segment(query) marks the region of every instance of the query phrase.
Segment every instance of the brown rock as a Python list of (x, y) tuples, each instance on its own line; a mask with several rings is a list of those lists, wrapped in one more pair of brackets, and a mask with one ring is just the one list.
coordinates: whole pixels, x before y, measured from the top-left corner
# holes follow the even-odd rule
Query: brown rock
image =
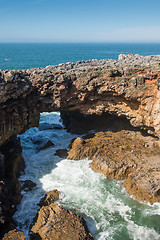
[(150, 137), (146, 137), (142, 136), (140, 132), (125, 131), (121, 131), (116, 133), (110, 132), (103, 133), (103, 132), (96, 133), (94, 138), (83, 140), (85, 139), (78, 138), (74, 141), (72, 145), (72, 149), (69, 151), (68, 158), (77, 160), (82, 159), (86, 157), (93, 160), (90, 165), (93, 170), (103, 173), (107, 177), (121, 180), (126, 179), (123, 183), (127, 190), (129, 194), (133, 195), (139, 200), (152, 202), (160, 201), (160, 173), (159, 175), (160, 167), (159, 156), (160, 152), (159, 141), (154, 138)]
[(46, 193), (44, 197), (45, 198), (42, 198), (39, 204), (41, 207), (44, 206), (48, 205), (52, 203), (53, 203), (59, 199), (59, 192), (56, 188), (55, 190), (53, 190), (49, 192)]
[(16, 230), (18, 229), (13, 229), (15, 230), (12, 230), (5, 234), (2, 240), (10, 240), (8, 239), (15, 240), (25, 240), (25, 236), (24, 236), (23, 232)]
[(31, 236), (31, 239), (38, 239), (49, 240), (72, 240), (70, 239), (79, 240), (89, 240), (93, 239), (92, 235), (89, 232), (85, 222), (83, 218), (69, 210), (64, 209), (56, 204), (51, 203), (49, 206), (45, 206), (41, 208), (38, 214), (37, 222), (35, 224), (31, 229), (33, 233)]

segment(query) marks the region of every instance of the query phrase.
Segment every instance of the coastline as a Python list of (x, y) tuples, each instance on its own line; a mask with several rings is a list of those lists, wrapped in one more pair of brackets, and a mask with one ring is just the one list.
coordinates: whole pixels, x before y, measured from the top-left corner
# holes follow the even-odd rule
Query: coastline
[[(2, 182), (7, 176), (8, 170), (6, 166), (7, 153), (3, 151), (7, 145), (15, 139), (16, 135), (24, 132), (31, 127), (38, 126), (40, 112), (49, 111), (60, 111), (62, 116), (63, 121), (67, 129), (72, 132), (81, 131), (85, 125), (85, 131), (93, 129), (98, 126), (113, 129), (115, 131), (117, 124), (119, 125), (116, 131), (122, 130), (127, 131), (128, 127), (130, 131), (144, 131), (145, 135), (155, 137), (150, 141), (151, 145), (148, 145), (148, 150), (155, 141), (158, 149), (160, 134), (160, 100), (160, 56), (153, 56), (145, 57), (137, 55), (120, 55), (118, 60), (102, 60), (80, 61), (76, 63), (66, 63), (55, 66), (48, 66), (45, 68), (37, 68), (20, 71), (0, 71), (0, 84), (1, 88), (0, 93), (1, 97), (0, 102), (1, 115), (0, 119), (1, 129), (1, 135), (0, 140), (2, 156), (1, 163), (3, 167), (2, 176)], [(158, 196), (155, 201), (160, 201), (159, 196), (159, 189)], [(146, 200), (144, 197), (139, 200)], [(127, 191), (131, 194), (134, 192)], [(77, 127), (80, 123), (81, 127)]]

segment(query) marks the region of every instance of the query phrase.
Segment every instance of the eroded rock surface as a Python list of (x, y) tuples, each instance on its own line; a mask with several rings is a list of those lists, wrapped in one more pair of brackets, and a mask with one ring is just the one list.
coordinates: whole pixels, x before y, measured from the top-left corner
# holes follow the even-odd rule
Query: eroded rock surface
[[(94, 129), (95, 125), (99, 125), (99, 117), (103, 119), (104, 129), (112, 127), (113, 121), (115, 129), (119, 125), (121, 129), (124, 129), (124, 122), (128, 121), (131, 126), (142, 129), (151, 134), (160, 138), (160, 56), (158, 56), (120, 55), (118, 60), (109, 59), (103, 60), (80, 61), (75, 63), (66, 63), (55, 66), (48, 66), (45, 68), (40, 68), (14, 71), (6, 70), (7, 71), (0, 70), (0, 160), (1, 172), (0, 170), (1, 179), (5, 185), (6, 191), (20, 192), (17, 181), (14, 181), (17, 177), (14, 170), (13, 157), (16, 151), (11, 143), (16, 139), (17, 134), (21, 134), (31, 127), (38, 126), (40, 112), (47, 111), (60, 111), (65, 125), (71, 131), (77, 130), (80, 123), (85, 132), (89, 128)], [(15, 199), (9, 203), (10, 209), (10, 219), (20, 196), (18, 192)], [(133, 187), (128, 180), (126, 187), (133, 190), (135, 186)], [(132, 182), (139, 182), (140, 176), (136, 178), (132, 177)], [(96, 124), (92, 124), (92, 119), (95, 119)], [(15, 165), (16, 167), (17, 161), (15, 156)], [(58, 124), (55, 128), (61, 128)], [(155, 190), (159, 195), (159, 190)], [(3, 208), (1, 212), (5, 212)]]
[(46, 194), (45, 199), (42, 200), (40, 204), (42, 207), (38, 213), (38, 215), (35, 223), (31, 230), (32, 231), (31, 238), (31, 239), (56, 240), (72, 240), (70, 239), (79, 240), (93, 240), (93, 238), (88, 229), (84, 219), (80, 216), (76, 214), (69, 210), (63, 209), (63, 207), (58, 205), (54, 203), (59, 197), (59, 193), (57, 190), (53, 190)]
[(18, 229), (13, 229), (15, 230), (12, 230), (5, 234), (2, 240), (10, 240), (8, 239), (13, 240), (25, 240), (25, 236), (24, 236), (23, 232), (16, 230)]
[(18, 133), (23, 132), (30, 127), (38, 125), (39, 113), (45, 111), (61, 111), (64, 113), (72, 113), (76, 111), (84, 116), (90, 116), (95, 115), (100, 116), (104, 113), (112, 116), (123, 117), (127, 119), (132, 126), (144, 129), (157, 136), (160, 137), (160, 60), (160, 56), (151, 56), (145, 57), (137, 55), (121, 55), (118, 60), (109, 59), (103, 60), (82, 61), (75, 63), (67, 63), (56, 66), (48, 66), (45, 68), (30, 69), (21, 71), (0, 71), (0, 126), (0, 145)]
[(91, 159), (93, 160), (90, 165), (93, 170), (103, 173), (107, 178), (112, 178), (120, 180), (124, 179), (123, 183), (128, 193), (132, 195), (139, 200), (148, 201), (151, 203), (158, 201), (160, 201), (160, 141), (150, 137), (145, 137), (139, 132), (127, 131), (115, 132), (117, 133), (109, 132), (104, 133), (102, 132), (96, 133), (94, 137), (89, 139), (84, 139), (78, 138), (72, 143), (72, 147), (69, 153), (68, 158), (77, 160), (85, 158)]

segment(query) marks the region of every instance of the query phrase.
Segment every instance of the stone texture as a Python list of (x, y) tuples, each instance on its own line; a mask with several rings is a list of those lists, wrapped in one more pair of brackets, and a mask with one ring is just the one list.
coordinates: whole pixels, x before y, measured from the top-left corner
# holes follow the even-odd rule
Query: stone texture
[(13, 230), (12, 230), (5, 234), (2, 240), (10, 240), (8, 239), (13, 240), (25, 240), (25, 236), (24, 236), (23, 232), (19, 231), (15, 229)]
[[(10, 219), (15, 209), (15, 204), (20, 200), (20, 188), (17, 180), (17, 174), (18, 164), (17, 157), (13, 154), (17, 152), (13, 142), (16, 138), (17, 134), (21, 134), (31, 127), (38, 126), (40, 112), (47, 111), (61, 111), (63, 114), (63, 119), (65, 124), (69, 130), (77, 129), (79, 122), (85, 128), (85, 121), (81, 121), (81, 117), (88, 120), (86, 131), (91, 123), (90, 119), (105, 115), (103, 121), (105, 128), (109, 128), (114, 119), (115, 123), (119, 123), (119, 118), (123, 122), (127, 120), (132, 126), (146, 131), (151, 134), (160, 138), (160, 56), (147, 56), (145, 57), (137, 55), (121, 55), (118, 60), (107, 59), (101, 60), (80, 61), (75, 63), (66, 63), (55, 66), (48, 66), (45, 68), (37, 68), (19, 71), (0, 70), (0, 150), (4, 158), (4, 162), (1, 157), (0, 163), (2, 167), (1, 174), (1, 179), (5, 186), (5, 188), (9, 195), (7, 202), (9, 201), (10, 210), (7, 219)], [(133, 189), (132, 184), (126, 183), (129, 189)], [(140, 180), (132, 178), (135, 182)], [(5, 220), (6, 226), (10, 224)], [(160, 190), (156, 190), (158, 195)], [(123, 123), (121, 129), (123, 129)]]
[(123, 117), (129, 120), (132, 126), (141, 128), (159, 137), (160, 135), (160, 90), (160, 56), (149, 56), (145, 57), (137, 55), (121, 55), (119, 60), (108, 59), (104, 60), (80, 61), (76, 63), (66, 63), (55, 66), (48, 66), (45, 68), (30, 69), (21, 71), (0, 71), (0, 113), (0, 145), (1, 145), (17, 134), (23, 132), (30, 127), (38, 125), (39, 113), (45, 111), (61, 111), (71, 113), (76, 111), (80, 113), (84, 116), (91, 116), (94, 114), (100, 117), (104, 112), (112, 116)]
[(76, 214), (69, 210), (63, 209), (63, 207), (53, 203), (59, 199), (59, 193), (57, 189), (54, 190), (49, 192), (45, 194), (45, 196), (40, 202), (41, 209), (39, 210), (38, 215), (34, 218), (35, 223), (31, 229), (31, 236), (30, 234), (31, 239), (38, 240), (42, 239), (45, 240), (53, 240), (51, 239), (58, 240), (72, 240), (70, 239), (79, 240), (89, 240), (93, 239), (92, 235), (89, 232), (84, 219), (80, 216)]
[(56, 188), (55, 190), (50, 191), (45, 194), (44, 198), (42, 198), (39, 204), (39, 206), (42, 206), (40, 207), (48, 205), (52, 203), (53, 203), (59, 199), (59, 192)]
[(116, 133), (110, 132), (103, 133), (103, 132), (96, 133), (93, 138), (85, 139), (78, 138), (72, 143), (72, 147), (68, 154), (68, 158), (77, 160), (85, 158), (91, 159), (93, 160), (90, 165), (93, 170), (103, 173), (107, 178), (112, 178), (120, 180), (124, 180), (123, 183), (126, 188), (127, 192), (132, 195), (138, 200), (147, 201), (151, 203), (158, 201), (160, 202), (160, 163), (159, 159), (160, 153), (160, 142), (154, 138), (147, 136), (142, 136), (141, 132), (127, 131), (121, 131)]
[(31, 239), (38, 239), (49, 240), (72, 240), (70, 239), (79, 240), (89, 240), (93, 239), (92, 235), (89, 232), (85, 222), (84, 219), (76, 214), (69, 210), (63, 209), (62, 206), (58, 206), (57, 204), (52, 203), (49, 205), (41, 208), (38, 214), (37, 222), (35, 224), (32, 228), (33, 236), (32, 234)]

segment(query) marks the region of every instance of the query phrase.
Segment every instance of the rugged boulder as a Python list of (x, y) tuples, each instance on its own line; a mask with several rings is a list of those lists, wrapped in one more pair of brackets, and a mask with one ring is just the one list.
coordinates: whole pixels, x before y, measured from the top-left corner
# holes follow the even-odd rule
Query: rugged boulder
[(78, 240), (89, 240), (93, 239), (92, 235), (90, 234), (84, 219), (80, 216), (76, 214), (69, 210), (64, 209), (63, 207), (56, 204), (54, 202), (58, 200), (59, 196), (59, 194), (58, 190), (54, 190), (47, 193), (40, 203), (41, 208), (36, 218), (35, 219), (35, 223), (31, 230), (32, 231), (31, 235), (31, 239), (40, 240), (38, 239), (49, 240), (69, 240), (73, 239)]
[(49, 206), (42, 207), (39, 212), (38, 214), (38, 218), (36, 223), (31, 229), (34, 234), (32, 235), (31, 239), (38, 239), (38, 234), (40, 238), (41, 239), (46, 240), (44, 239), (50, 240), (54, 239), (55, 240), (72, 240), (70, 239), (79, 240), (85, 240), (83, 239), (89, 240), (93, 239), (92, 235), (89, 232), (85, 222), (83, 218), (69, 210), (64, 209), (56, 204), (51, 203)]
[(139, 200), (152, 202), (160, 201), (160, 164), (159, 160), (160, 152), (160, 142), (154, 138), (148, 136), (144, 137), (140, 132), (128, 131), (121, 131), (116, 133), (110, 132), (103, 133), (103, 132), (96, 133), (94, 137), (89, 139), (84, 139), (78, 138), (73, 142), (71, 150), (69, 152), (68, 158), (77, 160), (85, 158), (91, 159), (93, 160), (90, 165), (93, 170), (103, 173), (107, 178), (112, 178), (120, 180), (124, 180), (123, 183), (127, 190), (129, 194), (133, 195)]
[(5, 234), (2, 240), (10, 240), (8, 239), (13, 240), (25, 240), (25, 236), (24, 236), (23, 232), (16, 230), (18, 229), (13, 229), (15, 230), (12, 230)]

